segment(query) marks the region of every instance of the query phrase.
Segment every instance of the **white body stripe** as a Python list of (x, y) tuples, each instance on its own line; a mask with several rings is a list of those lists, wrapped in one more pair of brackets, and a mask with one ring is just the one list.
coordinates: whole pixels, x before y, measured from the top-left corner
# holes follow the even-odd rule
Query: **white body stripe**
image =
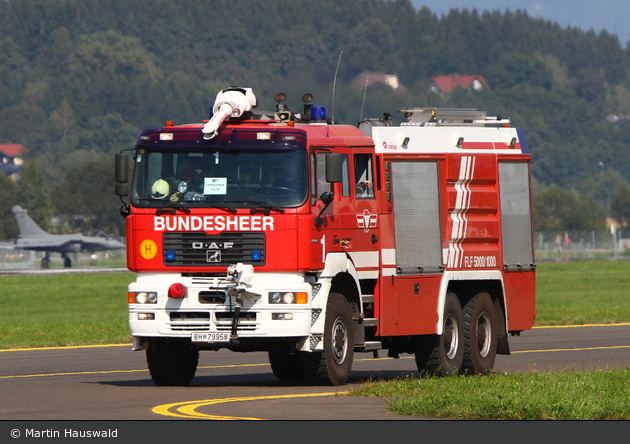
[(459, 177), (455, 185), (457, 193), (455, 207), (451, 215), (452, 223), (452, 229), (449, 244), (448, 268), (461, 268), (463, 260), (463, 249), (461, 245), (465, 237), (467, 226), (467, 222), (466, 213), (470, 206), (471, 193), (469, 185), (473, 178), (475, 163), (475, 156), (463, 156), (461, 159)]
[(367, 268), (379, 268), (379, 251), (354, 251), (349, 253), (350, 257), (352, 258), (356, 268), (358, 269)]

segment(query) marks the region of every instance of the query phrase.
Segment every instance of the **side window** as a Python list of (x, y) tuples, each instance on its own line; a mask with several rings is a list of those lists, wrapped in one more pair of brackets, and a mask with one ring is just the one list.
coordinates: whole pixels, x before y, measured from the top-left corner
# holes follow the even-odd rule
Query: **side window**
[(356, 154), (354, 157), (354, 167), (356, 186), (356, 198), (374, 198), (374, 181), (372, 161), (372, 154)]
[(310, 179), (311, 183), (310, 187), (311, 191), (311, 206), (316, 206), (317, 202), (317, 193), (316, 166), (317, 160), (316, 162), (316, 157), (313, 152), (310, 157), (311, 157), (310, 166), (311, 171), (310, 172)]
[(332, 192), (332, 188), (331, 184), (326, 181), (326, 153), (317, 153), (317, 190), (316, 197), (319, 198), (324, 191)]
[(350, 183), (349, 164), (349, 159), (347, 154), (343, 154), (342, 157), (343, 158), (342, 163), (342, 196), (346, 196), (346, 197), (351, 195)]
[(324, 191), (332, 192), (332, 185), (326, 181), (326, 163), (325, 159), (326, 153), (320, 151), (320, 153), (311, 153), (311, 206), (317, 206), (317, 200)]

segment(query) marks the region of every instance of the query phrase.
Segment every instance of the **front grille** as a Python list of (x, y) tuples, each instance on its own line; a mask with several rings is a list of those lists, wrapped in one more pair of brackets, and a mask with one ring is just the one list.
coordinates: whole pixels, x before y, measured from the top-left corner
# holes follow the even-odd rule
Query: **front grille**
[(240, 262), (260, 266), (265, 264), (265, 232), (227, 232), (216, 235), (209, 235), (204, 232), (165, 232), (163, 236), (164, 264), (168, 266), (184, 266), (223, 267)]
[(208, 321), (210, 318), (210, 312), (169, 312), (170, 320), (175, 322), (179, 321), (202, 320)]
[[(215, 312), (212, 321), (210, 312), (169, 312), (170, 321), (167, 325), (171, 332), (191, 332), (214, 331), (231, 331), (233, 322), (234, 312)], [(240, 311), (238, 320), (237, 331), (241, 332), (246, 331), (250, 332), (255, 331), (259, 328), (257, 312), (245, 311)]]
[(171, 330), (175, 332), (210, 331), (210, 312), (170, 312), (169, 315), (171, 322), (168, 324)]
[(221, 290), (212, 290), (208, 291), (200, 291), (198, 297), (199, 299), (199, 303), (206, 304), (224, 304), (226, 299), (225, 291)]
[[(237, 329), (239, 331), (255, 331), (257, 328), (257, 316), (256, 312), (240, 312)], [(233, 321), (234, 313), (226, 312), (215, 312), (214, 314), (217, 331), (226, 331), (231, 330)]]

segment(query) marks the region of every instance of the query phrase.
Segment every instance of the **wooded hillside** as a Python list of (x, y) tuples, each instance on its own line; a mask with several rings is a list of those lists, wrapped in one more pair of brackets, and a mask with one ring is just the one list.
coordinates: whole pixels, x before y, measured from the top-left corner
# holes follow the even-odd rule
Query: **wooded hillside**
[[(616, 36), (583, 31), (532, 18), (523, 12), (454, 10), (439, 18), (427, 8), (416, 11), (408, 0), (305, 0), (12, 0), (0, 2), (0, 143), (20, 143), (27, 149), (25, 173), (16, 185), (1, 179), (0, 239), (16, 235), (10, 208), (16, 201), (45, 224), (51, 215), (65, 216), (69, 229), (95, 227), (111, 232), (122, 232), (124, 221), (117, 213), (119, 203), (111, 187), (113, 153), (132, 146), (139, 128), (162, 125), (168, 119), (180, 123), (204, 120), (218, 90), (234, 84), (253, 88), (261, 109), (274, 109), (274, 94), (285, 92), (290, 109), (300, 109), (302, 93), (311, 92), (316, 103), (328, 106), (336, 123), (357, 123), (361, 117), (380, 117), (386, 111), (398, 118), (398, 108), (418, 106), (475, 107), (494, 115), (511, 116), (514, 125), (525, 129), (534, 159), (533, 173), (538, 182), (537, 193), (553, 185), (598, 205), (604, 215), (630, 180), (630, 126), (624, 123), (630, 114), (630, 49), (621, 47)], [(431, 76), (458, 74), (482, 75), (491, 89), (457, 91), (440, 95), (429, 92)], [(382, 73), (397, 77), (398, 87), (378, 83), (367, 88), (356, 78), (363, 73)], [(45, 185), (27, 187), (25, 180)], [(35, 194), (46, 194), (44, 201), (37, 201)]]

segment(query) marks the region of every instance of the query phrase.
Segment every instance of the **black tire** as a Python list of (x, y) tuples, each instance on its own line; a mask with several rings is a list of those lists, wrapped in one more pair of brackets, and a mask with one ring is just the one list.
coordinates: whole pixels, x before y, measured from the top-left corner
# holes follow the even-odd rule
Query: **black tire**
[(324, 352), (303, 353), (300, 355), (307, 379), (317, 379), (321, 382), (328, 385), (345, 385), (351, 371), (354, 351), (354, 337), (355, 331), (352, 315), (352, 308), (344, 296), (337, 293), (330, 293), (327, 305), (325, 322), (324, 339)]
[(277, 347), (269, 350), (268, 354), (270, 363), (274, 375), (281, 380), (294, 380), (305, 379), (306, 375), (301, 357), (301, 353), (297, 351), (291, 353), (288, 347)]
[(490, 295), (485, 292), (481, 292), (472, 298), (463, 308), (464, 330), (464, 360), (462, 368), (466, 373), (483, 374), (492, 370), (495, 361), (497, 348), (497, 324), (496, 313)]
[(190, 342), (184, 341), (175, 341), (171, 342), (157, 341), (152, 343), (146, 352), (146, 356), (149, 369), (152, 378), (155, 383), (160, 386), (186, 386), (191, 383), (195, 375), (198, 363), (199, 351), (190, 347)]
[(436, 374), (442, 376), (450, 375), (460, 372), (462, 366), (464, 354), (463, 327), (461, 306), (457, 297), (454, 293), (448, 293), (445, 302), (443, 321), (443, 333), (440, 335), (434, 335), (419, 339), (416, 347), (415, 356), (416, 364), (419, 372), (423, 373)]

